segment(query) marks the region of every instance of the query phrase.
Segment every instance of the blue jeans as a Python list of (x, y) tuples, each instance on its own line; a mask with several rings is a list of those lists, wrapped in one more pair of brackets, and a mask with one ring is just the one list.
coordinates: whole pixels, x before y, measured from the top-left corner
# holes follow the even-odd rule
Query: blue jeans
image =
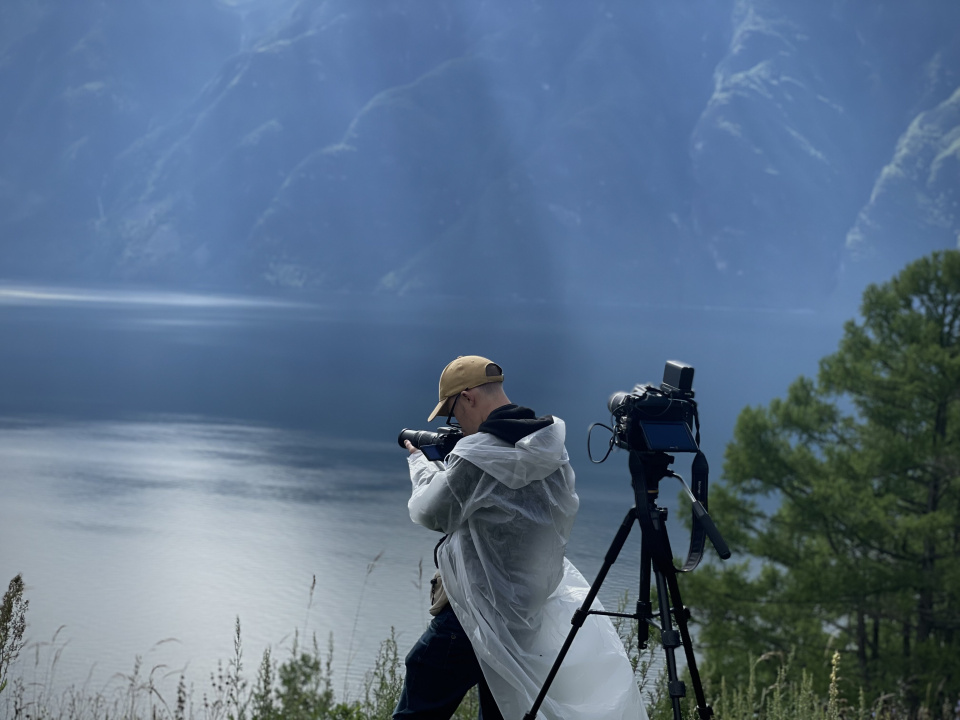
[(449, 606), (436, 616), (405, 659), (406, 673), (403, 689), (393, 716), (394, 720), (449, 720), (469, 689), (478, 684), (480, 700), (479, 720), (503, 720), (486, 683), (469, 640), (451, 608)]

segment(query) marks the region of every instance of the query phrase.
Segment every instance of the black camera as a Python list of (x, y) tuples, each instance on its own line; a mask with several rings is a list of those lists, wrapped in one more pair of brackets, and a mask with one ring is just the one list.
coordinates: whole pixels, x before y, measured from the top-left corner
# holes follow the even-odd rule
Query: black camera
[(403, 429), (399, 434), (398, 443), (401, 447), (405, 447), (404, 442), (408, 439), (414, 447), (422, 451), (429, 461), (442, 461), (452, 451), (455, 446), (463, 437), (462, 431), (458, 428), (444, 426), (439, 428), (437, 432), (422, 430)]
[(621, 448), (641, 452), (698, 452), (699, 448), (693, 433), (695, 426), (699, 432), (699, 418), (692, 388), (694, 368), (679, 361), (667, 361), (662, 382), (659, 388), (649, 385), (636, 385), (632, 392), (616, 392), (608, 399), (608, 407), (616, 422), (612, 442)]

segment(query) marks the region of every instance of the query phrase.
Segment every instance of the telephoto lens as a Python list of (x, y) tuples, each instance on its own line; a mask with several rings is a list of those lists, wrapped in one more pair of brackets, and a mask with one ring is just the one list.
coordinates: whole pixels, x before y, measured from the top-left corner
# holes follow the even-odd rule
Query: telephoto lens
[(458, 428), (443, 426), (436, 432), (421, 430), (404, 429), (399, 433), (398, 444), (405, 448), (404, 441), (409, 440), (414, 447), (422, 451), (429, 460), (441, 461), (452, 451), (459, 440), (463, 438), (463, 432)]
[(438, 433), (422, 430), (415, 430), (404, 428), (400, 433), (398, 439), (398, 443), (401, 447), (405, 447), (405, 441), (409, 440), (414, 447), (419, 449), (424, 445), (435, 445), (439, 436)]

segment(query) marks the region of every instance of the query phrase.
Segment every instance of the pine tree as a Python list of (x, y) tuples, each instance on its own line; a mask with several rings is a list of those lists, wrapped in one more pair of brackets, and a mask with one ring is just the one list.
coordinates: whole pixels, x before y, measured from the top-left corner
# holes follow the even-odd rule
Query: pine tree
[(791, 658), (792, 671), (811, 669), (825, 679), (834, 649), (856, 659), (846, 665), (848, 686), (854, 694), (860, 687), (875, 698), (889, 693), (902, 695), (910, 711), (925, 705), (934, 714), (960, 696), (960, 252), (948, 250), (914, 262), (888, 283), (870, 286), (863, 295), (860, 320), (847, 323), (837, 352), (821, 360), (817, 381), (802, 376), (791, 385), (785, 398), (741, 412), (725, 456), (724, 479), (710, 505), (740, 563), (709, 566), (690, 576), (688, 598), (700, 623), (699, 636), (710, 677), (741, 681), (750, 671), (750, 659), (772, 653)]

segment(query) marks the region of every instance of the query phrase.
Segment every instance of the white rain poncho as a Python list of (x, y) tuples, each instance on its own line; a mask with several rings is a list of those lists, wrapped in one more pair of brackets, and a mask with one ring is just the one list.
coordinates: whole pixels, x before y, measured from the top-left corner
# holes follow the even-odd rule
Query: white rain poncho
[[(449, 534), (437, 551), (443, 584), (454, 611), (469, 638), (492, 693), (505, 720), (520, 720), (531, 708), (571, 628), (571, 619), (589, 592), (589, 583), (563, 555), (579, 503), (574, 486), (574, 475), (564, 446), (565, 424), (557, 418), (553, 423), (519, 440), (515, 447), (484, 431), (463, 438), (447, 458), (443, 471), (418, 452), (409, 456), (413, 492), (409, 504), (411, 518), (420, 525)], [(580, 629), (539, 712), (550, 720), (637, 720), (646, 716), (634, 676), (620, 639), (608, 617), (591, 615)], [(597, 601), (592, 609), (602, 609)]]

